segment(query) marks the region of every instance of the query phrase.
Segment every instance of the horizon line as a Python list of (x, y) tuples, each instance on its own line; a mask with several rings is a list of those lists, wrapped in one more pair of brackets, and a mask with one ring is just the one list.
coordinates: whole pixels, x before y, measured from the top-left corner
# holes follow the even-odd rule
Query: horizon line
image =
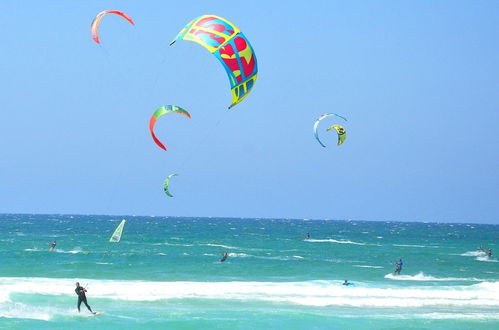
[(42, 215), (65, 216), (95, 216), (118, 217), (149, 217), (178, 218), (206, 218), (235, 219), (268, 220), (290, 220), (313, 221), (339, 221), (352, 222), (356, 221), (359, 222), (379, 222), (414, 223), (428, 223), (441, 224), (478, 225), (499, 225), (499, 224), (495, 223), (471, 222), (450, 222), (444, 221), (440, 222), (435, 220), (362, 220), (350, 218), (344, 219), (325, 218), (327, 219), (313, 218), (294, 218), (272, 217), (247, 217), (225, 216), (187, 216), (165, 215), (152, 215), (120, 214), (100, 214), (90, 213), (86, 214), (72, 213), (6, 213), (0, 212), (0, 215)]

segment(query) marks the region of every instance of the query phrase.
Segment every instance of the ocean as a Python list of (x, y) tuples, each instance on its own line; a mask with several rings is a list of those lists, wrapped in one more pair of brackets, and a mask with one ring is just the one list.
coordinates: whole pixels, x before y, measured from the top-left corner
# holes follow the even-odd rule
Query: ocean
[[(498, 252), (499, 225), (352, 221), (301, 219), (262, 219), (182, 217), (69, 215), (0, 215), (0, 329), (309, 329), (499, 329), (499, 258), (476, 250), (479, 245)], [(82, 305), (81, 314), (76, 310), (77, 297), (74, 291), (76, 280), (87, 288), (87, 300), (93, 310), (105, 312), (94, 316)], [(120, 243), (107, 241), (122, 218), (127, 220)], [(401, 259), (405, 262), (400, 275), (394, 275), (393, 262)], [(48, 242), (57, 240), (57, 248), (50, 253)], [(226, 262), (219, 262), (222, 252), (229, 253)], [(351, 282), (351, 286), (341, 285), (345, 279)]]

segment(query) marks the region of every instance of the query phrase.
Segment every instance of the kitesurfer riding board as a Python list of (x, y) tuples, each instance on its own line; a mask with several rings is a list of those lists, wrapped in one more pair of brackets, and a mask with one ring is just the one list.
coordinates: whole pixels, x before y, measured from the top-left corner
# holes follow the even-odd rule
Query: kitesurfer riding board
[(88, 306), (87, 299), (85, 293), (86, 292), (87, 292), (86, 288), (80, 286), (79, 282), (76, 282), (76, 286), (75, 293), (77, 294), (78, 298), (77, 309), (78, 307), (78, 312), (80, 312), (80, 306), (82, 302), (83, 302), (89, 311), (94, 315), (97, 313), (95, 311), (94, 313), (89, 305)]

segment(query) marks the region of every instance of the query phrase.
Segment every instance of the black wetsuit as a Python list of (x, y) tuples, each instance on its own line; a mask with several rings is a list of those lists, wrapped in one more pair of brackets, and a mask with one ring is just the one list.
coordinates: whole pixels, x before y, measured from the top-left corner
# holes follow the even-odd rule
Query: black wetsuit
[(93, 312), (90, 306), (88, 305), (85, 293), (85, 289), (83, 287), (79, 286), (75, 289), (75, 292), (78, 296), (78, 301), (77, 306), (79, 313), (80, 311), (80, 306), (82, 302), (83, 302), (90, 312), (94, 313)]
[(224, 253), (222, 259), (221, 258), (220, 262), (224, 262), (228, 257), (228, 254), (226, 253)]

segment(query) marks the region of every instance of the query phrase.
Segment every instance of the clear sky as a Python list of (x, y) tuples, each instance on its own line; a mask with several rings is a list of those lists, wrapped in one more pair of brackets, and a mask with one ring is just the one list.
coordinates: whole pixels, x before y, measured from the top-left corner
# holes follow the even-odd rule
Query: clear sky
[[(0, 58), (0, 213), (58, 213), (301, 218), (499, 223), (499, 1), (48, 1), (6, 1), (0, 1), (0, 18), (3, 28)], [(168, 43), (188, 21), (202, 14), (214, 14), (227, 18), (239, 27), (251, 42), (258, 58), (259, 78), (251, 94), (242, 103), (227, 111), (231, 98), (227, 74), (213, 55), (196, 43), (181, 41), (169, 48)], [(346, 116), (347, 141), (338, 148), (335, 133), (321, 132), (328, 147), (323, 149), (314, 138), (312, 128), (317, 117), (330, 111)], [(156, 135), (170, 148), (167, 153), (156, 146), (149, 135), (148, 124), (152, 112), (163, 104), (176, 104), (189, 110), (193, 119), (173, 115), (161, 117), (156, 126)], [(124, 11), (136, 21), (135, 28), (117, 16), (106, 16), (100, 27), (101, 47), (93, 42), (88, 28), (96, 13), (110, 8)], [(169, 186), (174, 198), (165, 197), (162, 183), (169, 173), (178, 173)], [(321, 129), (334, 123), (331, 119)]]

